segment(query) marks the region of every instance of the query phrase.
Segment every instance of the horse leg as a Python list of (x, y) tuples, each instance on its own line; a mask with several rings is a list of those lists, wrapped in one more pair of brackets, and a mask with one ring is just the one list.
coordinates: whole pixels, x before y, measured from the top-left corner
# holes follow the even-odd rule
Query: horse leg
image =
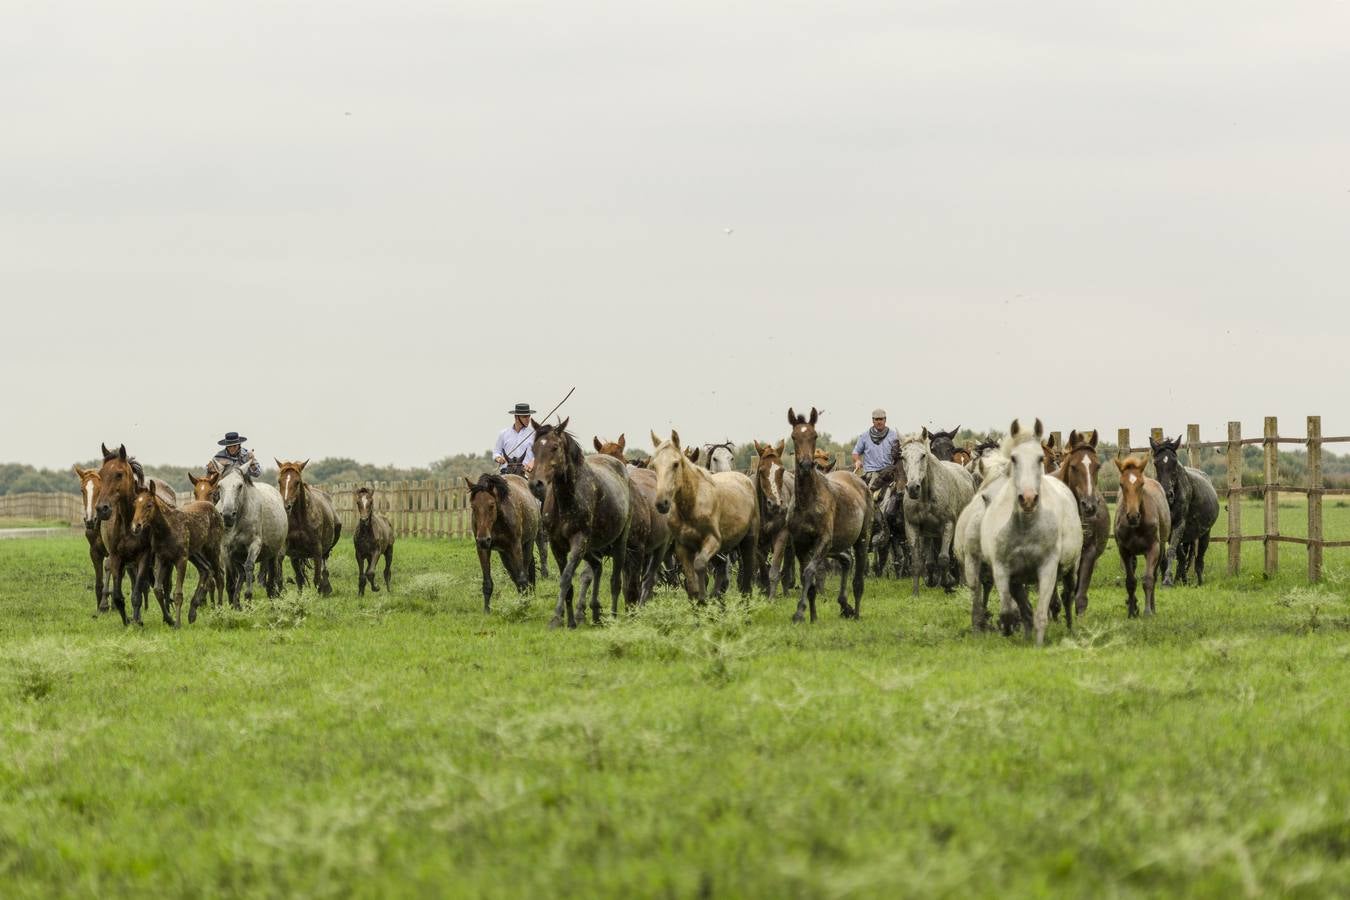
[[(585, 558), (588, 575), (588, 585), (590, 589), (590, 605), (592, 613), (593, 624), (601, 624), (601, 608), (599, 598), (599, 593), (603, 571), (603, 558), (597, 553), (589, 553)], [(578, 610), (578, 624), (585, 621), (586, 589), (583, 588), (580, 593), (581, 603)], [(617, 594), (614, 600), (615, 608), (613, 616), (617, 617)], [(616, 571), (612, 576), (617, 575), (621, 578), (621, 573), (617, 573), (617, 566)]]
[(105, 556), (101, 554), (95, 542), (89, 544), (89, 555), (94, 568), (95, 576), (95, 584), (94, 589), (96, 605), (95, 618), (108, 609), (104, 594), (105, 581), (104, 576), (104, 566)]
[(1066, 628), (1071, 632), (1073, 625), (1073, 616), (1074, 604), (1072, 600), (1076, 593), (1076, 583), (1073, 572), (1066, 572), (1063, 576), (1063, 601), (1062, 605), (1065, 617)]
[(743, 596), (749, 597), (753, 591), (755, 574), (758, 569), (758, 560), (759, 538), (758, 534), (748, 533), (742, 541), (738, 549), (739, 560), (738, 575), (738, 592)]
[(913, 596), (918, 598), (920, 590), (921, 561), (923, 556), (924, 542), (918, 528), (911, 524), (907, 518), (905, 524), (905, 531), (912, 553), (917, 554), (917, 559), (912, 560)]
[(482, 584), (481, 589), (484, 606), (484, 613), (490, 613), (490, 601), (494, 587), (491, 571), (491, 551), (479, 546), (477, 553), (482, 575)]
[(1151, 617), (1155, 615), (1155, 573), (1161, 551), (1159, 545), (1155, 542), (1150, 548), (1145, 558), (1145, 568), (1143, 576), (1143, 582), (1145, 597), (1145, 615)]
[(1080, 619), (1085, 612), (1088, 605), (1088, 598), (1087, 593), (1095, 567), (1096, 562), (1102, 553), (1102, 549), (1094, 541), (1091, 547), (1085, 545), (1079, 562), (1078, 573), (1074, 598), (1074, 612)]
[(184, 555), (173, 562), (173, 572), (171, 577), (176, 576), (172, 583), (173, 589), (170, 596), (174, 607), (174, 628), (181, 628), (182, 620), (182, 606), (184, 601), (183, 590), (187, 564), (187, 557)]
[(132, 592), (133, 622), (139, 626), (143, 626), (141, 610), (146, 598), (147, 590), (147, 579), (153, 575), (153, 558), (148, 548), (138, 560), (135, 573), (132, 580)]
[[(846, 552), (838, 555), (841, 570), (839, 590), (837, 600), (840, 607), (840, 614), (842, 618), (849, 619), (857, 617), (855, 612), (848, 602), (847, 597), (847, 589), (849, 581), (850, 570), (854, 568), (855, 561), (852, 554)], [(857, 563), (856, 568), (860, 570), (865, 564), (865, 560)]]
[(713, 597), (720, 600), (724, 596), (729, 584), (728, 570), (729, 566), (729, 558), (724, 554), (720, 553), (712, 557), (710, 562), (714, 575)]
[(1017, 610), (1018, 606), (1012, 591), (1010, 572), (1007, 567), (996, 562), (992, 564), (994, 582), (999, 594), (1000, 602), (1000, 621), (1004, 636), (1010, 636), (1013, 628), (1017, 623), (1019, 618)]
[(294, 580), (297, 590), (297, 594), (302, 593), (306, 579), (303, 558), (291, 554), (289, 558), (292, 566)]
[(587, 550), (584, 533), (579, 533), (572, 535), (565, 557), (558, 546), (554, 545), (554, 551), (559, 560), (560, 567), (559, 580), (559, 596), (553, 619), (549, 623), (549, 628), (557, 628), (563, 624), (565, 611), (567, 628), (575, 628), (577, 623), (573, 608), (573, 587), (572, 580), (576, 570)]
[[(545, 578), (549, 577), (548, 557), (548, 543), (547, 534), (541, 525), (541, 527), (536, 537), (540, 563), (540, 575)], [(561, 562), (557, 565), (561, 570)]]
[(813, 624), (817, 621), (816, 606), (817, 582), (817, 573), (822, 562), (825, 549), (825, 541), (823, 537), (815, 542), (805, 556), (806, 561), (801, 570), (801, 592), (797, 608), (792, 618), (793, 623), (803, 622), (805, 609), (810, 606), (810, 620)]
[(198, 582), (189, 605), (188, 622), (191, 624), (196, 622), (198, 608), (206, 592), (208, 585), (215, 586), (216, 578), (213, 567), (200, 556), (194, 556), (190, 559), (198, 574)]
[(987, 611), (986, 606), (987, 596), (984, 591), (982, 581), (981, 564), (979, 559), (973, 553), (967, 552), (964, 563), (964, 575), (966, 583), (970, 588), (971, 594), (971, 626), (972, 632), (978, 634), (987, 628)]
[[(610, 588), (611, 593), (612, 617), (617, 618), (618, 612), (618, 601), (627, 562), (629, 526), (625, 526), (620, 534), (612, 545), (610, 556), (613, 569), (611, 573)], [(594, 605), (595, 623), (600, 623), (598, 601)], [(597, 557), (599, 566), (603, 566), (603, 560)], [(598, 566), (597, 571), (597, 579), (601, 571)]]
[[(394, 548), (391, 542), (385, 549), (384, 558), (383, 581), (387, 592), (391, 590), (392, 557)], [(533, 566), (533, 560), (531, 557), (531, 571)]]
[(1181, 565), (1176, 559), (1180, 543), (1181, 531), (1179, 526), (1171, 535), (1165, 550), (1165, 554), (1162, 558), (1163, 574), (1163, 587), (1174, 587), (1174, 572)]
[(1210, 537), (1208, 531), (1202, 532), (1196, 544), (1195, 559), (1195, 571), (1197, 582), (1197, 586), (1203, 586), (1204, 560), (1210, 541)]
[[(1139, 613), (1136, 595), (1137, 578), (1136, 573), (1137, 556), (1123, 551), (1121, 553), (1127, 592), (1127, 618), (1133, 618), (1138, 617)], [(1149, 585), (1145, 590), (1151, 590), (1153, 578), (1152, 564), (1156, 561), (1156, 552), (1147, 564), (1146, 575)]]
[(773, 539), (769, 569), (767, 592), (767, 598), (771, 601), (773, 600), (778, 586), (782, 580), (785, 561), (786, 546), (791, 542), (788, 530), (785, 525), (774, 535)]

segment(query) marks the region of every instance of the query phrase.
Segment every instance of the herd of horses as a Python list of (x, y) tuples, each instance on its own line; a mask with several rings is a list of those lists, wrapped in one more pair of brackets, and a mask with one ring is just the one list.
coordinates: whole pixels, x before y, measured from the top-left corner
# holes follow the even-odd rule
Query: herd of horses
[[(341, 534), (341, 524), (328, 493), (303, 481), (304, 462), (278, 460), (278, 486), (255, 481), (247, 472), (251, 457), (238, 466), (211, 464), (203, 476), (189, 473), (195, 499), (179, 507), (174, 490), (162, 481), (148, 477), (123, 444), (114, 451), (102, 445), (102, 464), (96, 469), (74, 468), (80, 481), (84, 524), (94, 571), (95, 616), (115, 608), (124, 623), (142, 624), (141, 609), (153, 589), (166, 624), (181, 627), (185, 571), (190, 562), (198, 572), (198, 583), (188, 608), (187, 622), (194, 622), (201, 602), (208, 595), (239, 608), (241, 594), (251, 601), (258, 573), (269, 598), (279, 596), (284, 586), (283, 563), (289, 557), (297, 590), (305, 587), (311, 569), (315, 586), (325, 596), (332, 593), (327, 561)], [(386, 590), (390, 585), (394, 537), (390, 521), (374, 509), (373, 494), (365, 487), (354, 491), (358, 522), (353, 536), (358, 566), (358, 594), (368, 586), (378, 592), (375, 569), (382, 556)], [(123, 582), (131, 584), (131, 616), (128, 612)]]
[[(731, 443), (685, 447), (673, 429), (666, 439), (653, 433), (650, 457), (629, 459), (623, 434), (614, 443), (593, 438), (594, 453), (584, 452), (565, 419), (553, 425), (534, 421), (533, 468), (512, 457), (504, 471), (467, 480), (486, 613), (495, 590), (491, 561), (494, 551), (519, 592), (535, 590), (538, 569), (547, 578), (550, 551), (558, 570), (558, 594), (550, 627), (575, 627), (587, 617), (601, 622), (600, 586), (608, 559), (611, 615), (617, 615), (620, 594), (629, 610), (648, 602), (658, 580), (681, 585), (698, 604), (727, 593), (733, 565), (742, 595), (758, 586), (771, 600), (780, 588), (799, 591), (793, 621), (817, 620), (817, 598), (830, 574), (839, 573), (837, 601), (843, 618), (859, 618), (867, 576), (893, 575), (953, 592), (962, 583), (970, 590), (972, 630), (989, 629), (988, 598), (997, 590), (1000, 628), (1006, 636), (1018, 627), (1042, 644), (1049, 620), (1062, 614), (1067, 627), (1086, 612), (1094, 567), (1113, 535), (1124, 565), (1128, 615), (1139, 615), (1137, 588), (1142, 580), (1145, 615), (1155, 614), (1155, 583), (1185, 582), (1191, 565), (1200, 584), (1218, 497), (1206, 474), (1180, 464), (1180, 440), (1152, 441), (1149, 456), (1116, 456), (1121, 486), (1113, 525), (1101, 490), (1097, 432), (1072, 431), (1063, 446), (1048, 438), (1039, 418), (1030, 429), (1015, 419), (1006, 438), (958, 448), (955, 430), (911, 433), (898, 440), (890, 466), (867, 477), (834, 469), (834, 459), (817, 448), (818, 409), (802, 415), (789, 408), (790, 438), (759, 443), (748, 472), (735, 471)], [(113, 605), (128, 623), (121, 582), (130, 573), (132, 617), (138, 625), (146, 595), (154, 590), (167, 624), (181, 625), (185, 566), (192, 562), (201, 576), (187, 615), (190, 623), (207, 591), (234, 604), (253, 595), (255, 565), (270, 597), (283, 589), (282, 561), (290, 557), (296, 586), (303, 590), (309, 570), (320, 593), (331, 594), (327, 560), (342, 531), (328, 494), (303, 480), (304, 462), (278, 462), (278, 486), (254, 482), (243, 468), (229, 465), (191, 476), (195, 500), (178, 509), (171, 488), (146, 476), (124, 447), (106, 448), (98, 471), (78, 467), (99, 612)], [(369, 488), (356, 490), (358, 591), (377, 590), (375, 566), (382, 557), (386, 590), (391, 580), (393, 532)]]

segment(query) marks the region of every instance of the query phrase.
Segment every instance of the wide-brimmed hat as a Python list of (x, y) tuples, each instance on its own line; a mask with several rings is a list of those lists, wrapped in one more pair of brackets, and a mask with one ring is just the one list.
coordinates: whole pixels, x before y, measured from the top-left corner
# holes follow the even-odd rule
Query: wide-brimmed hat
[(530, 407), (530, 404), (526, 403), (517, 403), (512, 411), (509, 411), (509, 414), (514, 416), (529, 415), (534, 415), (537, 411)]
[(226, 433), (224, 438), (217, 442), (221, 446), (242, 445), (248, 439), (240, 435), (236, 432), (231, 431)]

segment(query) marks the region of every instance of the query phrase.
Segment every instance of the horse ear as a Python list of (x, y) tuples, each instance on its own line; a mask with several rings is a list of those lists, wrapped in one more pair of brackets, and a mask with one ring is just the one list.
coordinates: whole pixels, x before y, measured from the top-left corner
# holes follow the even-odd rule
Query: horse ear
[(274, 461), (278, 469), (282, 468), (282, 464), (280, 460), (275, 457), (274, 456)]
[(796, 416), (792, 407), (789, 407), (787, 414), (788, 421), (791, 426), (798, 424)]
[(110, 459), (113, 454), (110, 452), (104, 443), (101, 443), (101, 450), (104, 461)]
[(540, 423), (531, 416), (530, 423), (532, 430), (538, 431), (545, 427), (545, 425)]
[(930, 434), (925, 425), (921, 430), (921, 437), (925, 440), (930, 439)]
[(149, 483), (148, 491), (152, 497), (156, 497), (156, 482), (152, 478)]
[(1009, 435), (1016, 438), (1020, 433), (1020, 420), (1014, 419), (1010, 427)]
[(1075, 429), (1071, 431), (1066, 444), (1067, 447), (1072, 448), (1082, 442), (1082, 438)]
[(79, 478), (83, 479), (82, 470), (78, 464), (74, 464), (73, 467), (74, 474)]
[(1088, 442), (1091, 447), (1096, 448), (1099, 440), (1098, 434), (1098, 430), (1094, 429), (1090, 436), (1090, 438)]
[(299, 465), (299, 469), (302, 470), (307, 466), (310, 460), (308, 459), (307, 459)]
[(654, 448), (660, 447), (662, 442), (660, 438), (659, 438), (654, 431), (651, 431), (650, 436)]
[(813, 426), (817, 423), (820, 412), (813, 406), (810, 412), (808, 423)]
[(676, 430), (672, 429), (670, 438), (672, 443), (676, 449), (680, 449), (681, 445), (680, 438)]
[(954, 440), (959, 433), (961, 426), (959, 425), (947, 433), (948, 437)]
[(1183, 435), (1179, 434), (1173, 441), (1172, 443), (1176, 451), (1180, 451), (1183, 446)]
[(621, 433), (618, 438), (616, 442), (621, 452), (626, 448), (626, 442), (624, 433)]
[(1121, 456), (1117, 456), (1112, 459), (1118, 470), (1123, 473), (1125, 467)]
[(761, 444), (756, 440), (752, 438), (752, 442), (756, 456), (762, 455)]
[(201, 480), (190, 471), (187, 473), (190, 483), (194, 486)]
[(466, 476), (464, 476), (463, 479), (470, 490), (475, 486), (474, 482)]
[(597, 452), (602, 452), (602, 445), (598, 437), (599, 436), (593, 436), (593, 446)]
[(777, 454), (781, 457), (785, 449), (785, 443), (786, 439), (781, 439), (776, 448)]
[(1159, 449), (1161, 445), (1150, 435), (1149, 439), (1150, 447), (1155, 452)]
[(570, 416), (558, 423), (556, 430), (559, 432), (565, 432), (570, 421)]
[(1044, 435), (1044, 428), (1041, 421), (1038, 417), (1035, 421), (1034, 430), (1035, 436), (1039, 439)]
[(118, 455), (119, 460), (126, 462), (127, 458), (127, 452), (124, 444), (120, 445), (119, 444)]

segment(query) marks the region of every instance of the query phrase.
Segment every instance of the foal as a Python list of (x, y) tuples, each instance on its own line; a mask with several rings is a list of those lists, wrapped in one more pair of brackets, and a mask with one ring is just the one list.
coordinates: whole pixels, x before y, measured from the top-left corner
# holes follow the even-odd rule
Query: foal
[(1105, 551), (1110, 528), (1110, 516), (1098, 483), (1100, 464), (1097, 452), (1098, 434), (1096, 429), (1088, 435), (1081, 435), (1075, 430), (1070, 433), (1065, 456), (1054, 476), (1066, 484), (1075, 497), (1083, 530), (1083, 543), (1077, 574), (1077, 584), (1074, 598), (1075, 614), (1081, 617), (1088, 606), (1088, 591), (1097, 560)]
[(379, 591), (375, 576), (376, 564), (382, 555), (384, 559), (383, 578), (386, 590), (390, 589), (391, 572), (394, 541), (392, 526), (388, 518), (374, 510), (374, 495), (371, 489), (363, 486), (354, 490), (354, 499), (357, 516), (356, 528), (353, 536), (358, 573), (358, 596), (363, 596), (367, 582), (374, 593)]
[(103, 544), (95, 502), (100, 486), (100, 479), (97, 469), (82, 469), (77, 463), (73, 469), (81, 483), (82, 515), (85, 527), (85, 534), (89, 547), (89, 553), (95, 576), (95, 585), (94, 589), (96, 604), (95, 617), (110, 609), (108, 599), (105, 595), (105, 567), (108, 554)]
[(1159, 482), (1143, 474), (1148, 459), (1139, 457), (1116, 458), (1115, 463), (1120, 472), (1120, 498), (1115, 521), (1114, 534), (1126, 576), (1128, 616), (1132, 618), (1139, 615), (1136, 593), (1136, 558), (1142, 554), (1146, 558), (1143, 579), (1147, 615), (1155, 615), (1155, 581), (1171, 532), (1171, 516), (1163, 489)]
[(148, 489), (137, 492), (131, 528), (133, 534), (149, 533), (152, 551), (158, 570), (158, 581), (166, 592), (176, 571), (172, 600), (175, 610), (174, 627), (182, 627), (183, 586), (187, 564), (190, 560), (198, 571), (198, 583), (190, 604), (188, 622), (195, 622), (198, 607), (207, 589), (211, 588), (218, 602), (225, 589), (226, 568), (223, 547), (224, 524), (220, 514), (210, 502), (192, 501), (181, 510), (157, 495), (156, 484), (152, 480)]

